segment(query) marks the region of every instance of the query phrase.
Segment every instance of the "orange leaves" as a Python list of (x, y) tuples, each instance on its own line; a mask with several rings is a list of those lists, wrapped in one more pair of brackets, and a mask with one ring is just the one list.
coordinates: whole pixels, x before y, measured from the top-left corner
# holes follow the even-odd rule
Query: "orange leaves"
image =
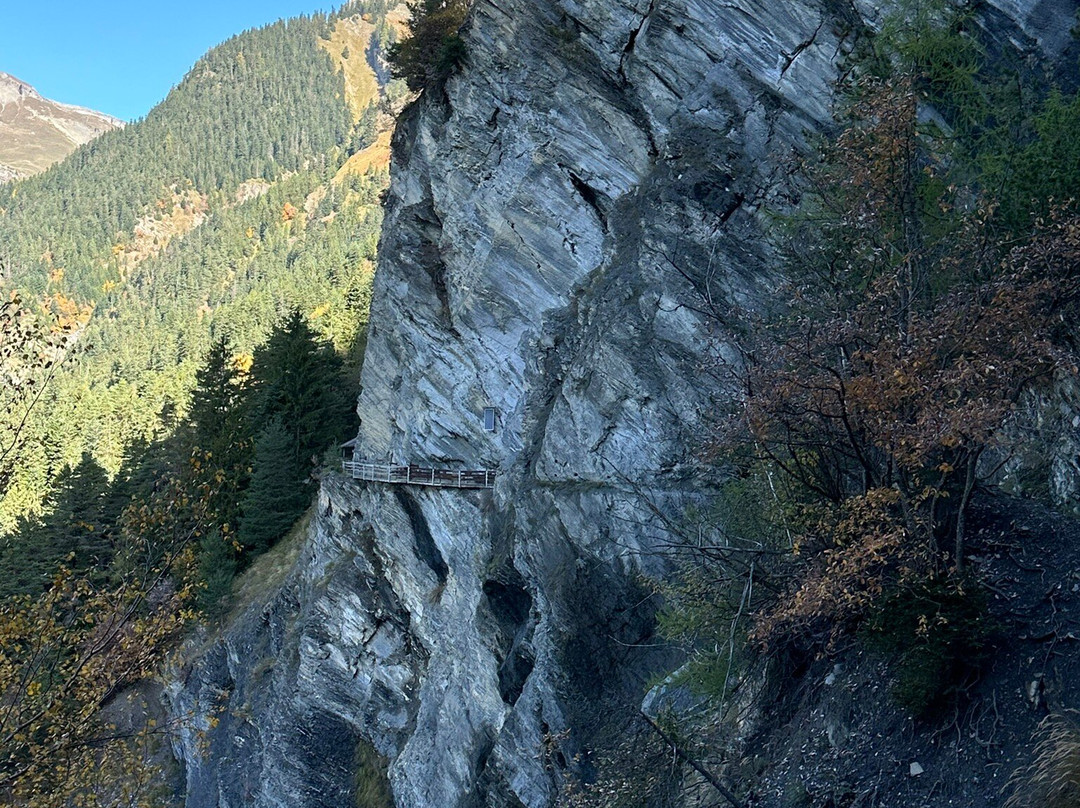
[(817, 508), (808, 513), (803, 544), (816, 548), (806, 562), (792, 591), (773, 606), (759, 613), (751, 638), (767, 647), (790, 644), (807, 648), (831, 646), (861, 619), (877, 597), (898, 582), (911, 581), (929, 574), (934, 565), (934, 553), (928, 543), (911, 532), (897, 512), (900, 507), (900, 493), (891, 488), (879, 488), (846, 500), (838, 508)]
[(784, 474), (814, 505), (793, 542), (802, 552), (790, 561), (796, 579), (774, 606), (762, 610), (754, 636), (765, 645), (791, 643), (822, 649), (857, 622), (880, 593), (963, 566), (965, 512), (988, 450), (1009, 450), (1009, 425), (1025, 392), (1058, 374), (1073, 373), (1080, 364), (1068, 327), (1076, 321), (1080, 290), (1080, 216), (1064, 210), (1040, 225), (1024, 245), (1010, 249), (992, 230), (994, 205), (983, 203), (976, 189), (951, 180), (947, 140), (938, 128), (922, 126), (912, 80), (902, 76), (891, 80), (867, 79), (858, 86), (847, 126), (810, 175), (809, 211), (789, 249), (791, 278), (786, 316), (747, 330), (743, 365), (732, 372), (743, 389), (743, 411), (734, 413), (716, 436), (722, 450), (743, 447)]
[(283, 207), (281, 216), (283, 222), (289, 222), (294, 220), (298, 213), (297, 208), (287, 201)]

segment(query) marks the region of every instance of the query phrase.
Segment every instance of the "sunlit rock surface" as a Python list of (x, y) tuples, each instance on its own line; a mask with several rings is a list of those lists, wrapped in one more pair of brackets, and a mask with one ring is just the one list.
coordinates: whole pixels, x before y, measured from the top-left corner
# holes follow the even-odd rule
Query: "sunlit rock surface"
[[(637, 578), (664, 574), (660, 553), (689, 506), (706, 501), (714, 487), (698, 458), (707, 419), (724, 392), (712, 371), (725, 349), (724, 318), (734, 309), (767, 306), (775, 278), (763, 210), (788, 203), (790, 159), (808, 131), (828, 124), (836, 68), (864, 20), (850, 4), (802, 0), (657, 0), (635, 4), (608, 0), (478, 0), (465, 30), (467, 67), (408, 111), (398, 127), (361, 392), (357, 458), (463, 469), (499, 469), (494, 491), (467, 491), (326, 479), (312, 528), (287, 579), (191, 658), (172, 690), (175, 707), (205, 723), (216, 708), (221, 723), (203, 736), (191, 729), (176, 748), (188, 767), (188, 806), (342, 806), (352, 798), (355, 747), (365, 738), (386, 758), (398, 807), (551, 806), (570, 775), (588, 773), (589, 752), (614, 741), (638, 710), (648, 676), (679, 663), (652, 642), (654, 602)], [(1016, 1), (1001, 7), (1023, 21), (1007, 35), (1034, 48), (1040, 35), (1033, 4)], [(483, 408), (497, 410), (497, 430), (484, 431)]]

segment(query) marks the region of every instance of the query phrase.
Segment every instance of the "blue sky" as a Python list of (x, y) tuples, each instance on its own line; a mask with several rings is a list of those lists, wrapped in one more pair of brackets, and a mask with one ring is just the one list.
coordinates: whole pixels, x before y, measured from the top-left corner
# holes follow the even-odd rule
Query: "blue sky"
[(26, 0), (2, 4), (0, 15), (0, 69), (34, 86), (42, 95), (63, 102), (89, 107), (128, 120), (144, 116), (210, 47), (243, 30), (304, 13), (333, 8), (340, 4), (315, 0), (101, 0)]

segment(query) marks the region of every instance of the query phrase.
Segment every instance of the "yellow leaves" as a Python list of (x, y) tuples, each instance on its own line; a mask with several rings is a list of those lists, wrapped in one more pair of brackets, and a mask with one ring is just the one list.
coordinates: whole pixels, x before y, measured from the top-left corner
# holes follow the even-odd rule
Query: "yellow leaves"
[(751, 637), (766, 646), (794, 641), (832, 643), (858, 620), (891, 583), (927, 575), (934, 565), (933, 550), (917, 536), (911, 534), (899, 514), (902, 495), (895, 488), (876, 488), (860, 496), (852, 496), (834, 508), (813, 511), (806, 524), (806, 539), (818, 545), (816, 553), (804, 552), (805, 566), (796, 590), (759, 615)]
[(917, 636), (925, 638), (929, 635), (930, 629), (929, 619), (926, 614), (921, 614), (918, 616), (916, 632)]
[(286, 202), (283, 207), (281, 215), (282, 222), (290, 222), (294, 220), (298, 213), (297, 208), (290, 203)]
[(171, 485), (157, 491), (154, 500), (131, 512), (125, 531), (146, 531), (145, 539), (164, 552), (163, 564), (136, 564), (112, 587), (103, 587), (63, 569), (57, 573), (50, 588), (38, 598), (15, 598), (0, 604), (0, 691), (4, 693), (8, 720), (0, 726), (0, 746), (9, 765), (0, 772), (0, 789), (23, 808), (48, 808), (77, 805), (83, 797), (113, 792), (99, 788), (97, 778), (130, 791), (161, 781), (143, 752), (148, 735), (162, 731), (152, 719), (130, 736), (120, 735), (101, 719), (99, 708), (104, 700), (159, 671), (185, 624), (196, 617), (192, 609), (194, 556), (187, 516), (178, 516), (179, 487)]
[(42, 305), (52, 318), (51, 330), (55, 334), (62, 336), (69, 336), (82, 329), (90, 319), (93, 311), (93, 305), (81, 303), (59, 292), (55, 292), (42, 299)]
[(253, 356), (251, 353), (241, 352), (236, 355), (233, 360), (233, 366), (242, 376), (250, 373), (253, 362)]

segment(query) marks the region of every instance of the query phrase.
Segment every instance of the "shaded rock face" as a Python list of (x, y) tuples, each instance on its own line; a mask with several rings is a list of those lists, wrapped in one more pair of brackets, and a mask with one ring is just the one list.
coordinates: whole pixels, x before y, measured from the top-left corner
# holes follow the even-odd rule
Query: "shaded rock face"
[[(368, 524), (357, 516), (362, 503), (355, 488), (328, 480), (320, 494), (319, 513), (285, 581), (254, 602), (224, 635), (201, 646), (194, 639), (188, 652), (195, 660), (193, 668), (177, 671), (169, 695), (181, 729), (175, 745), (186, 768), (188, 806), (347, 806), (353, 788), (355, 751), (362, 738), (373, 739), (377, 747), (388, 752), (402, 745), (413, 726), (411, 706), (428, 656), (410, 632), (410, 614), (389, 583)], [(408, 536), (408, 517), (398, 511), (384, 516), (397, 535)]]
[[(837, 65), (863, 22), (854, 7), (825, 0), (642, 0), (478, 0), (467, 25), (468, 65), (441, 90), (431, 90), (399, 122), (360, 399), (357, 459), (500, 471), (495, 491), (481, 492), (324, 480), (316, 522), (287, 581), (198, 654), (171, 690), (175, 708), (205, 724), (216, 709), (221, 722), (202, 739), (191, 729), (176, 745), (188, 768), (188, 806), (340, 806), (350, 799), (354, 746), (365, 738), (387, 759), (395, 801), (401, 808), (549, 807), (571, 777), (590, 777), (590, 752), (612, 742), (634, 718), (649, 674), (679, 664), (652, 640), (654, 601), (638, 581), (665, 573), (661, 553), (688, 507), (707, 501), (714, 484), (695, 460), (709, 413), (725, 394), (708, 370), (724, 351), (723, 320), (734, 307), (760, 308), (769, 302), (772, 259), (762, 209), (786, 204), (789, 157), (809, 131), (827, 124)], [(484, 431), (483, 408), (496, 408), (496, 431)]]

